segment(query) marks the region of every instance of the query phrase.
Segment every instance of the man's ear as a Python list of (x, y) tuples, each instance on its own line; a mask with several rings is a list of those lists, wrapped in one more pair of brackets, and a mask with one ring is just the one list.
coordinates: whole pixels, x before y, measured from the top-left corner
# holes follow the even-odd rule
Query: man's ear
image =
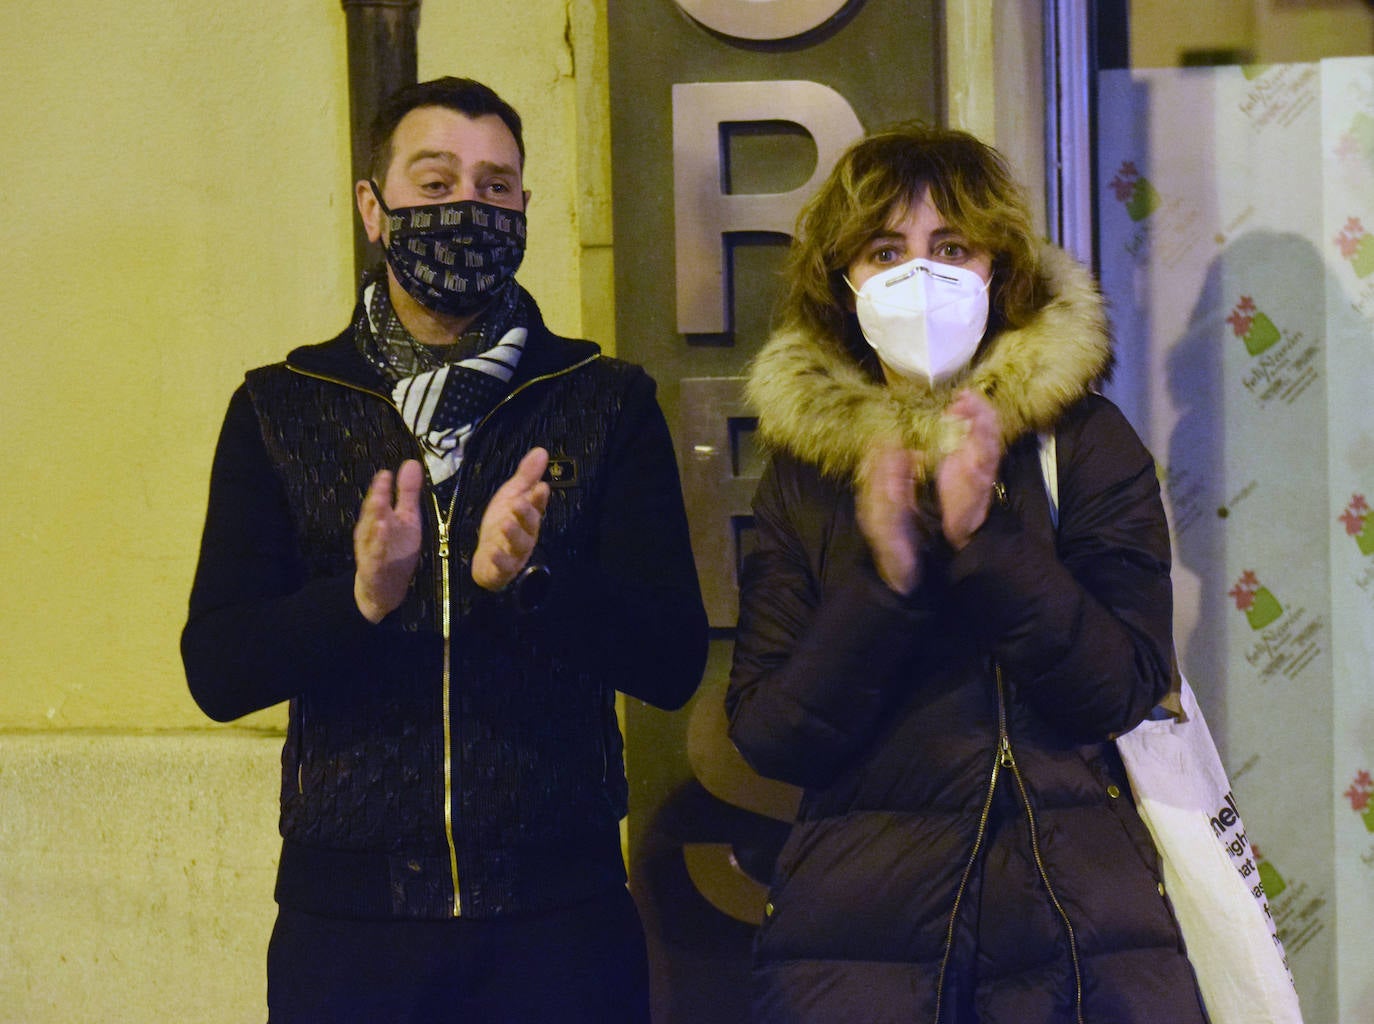
[(532, 193), (527, 189), (522, 191), (523, 201), (523, 211), (527, 211), (528, 209)]
[(355, 196), (356, 204), (370, 242), (376, 243), (382, 241), (382, 224), (385, 216), (369, 181), (360, 179), (355, 185)]

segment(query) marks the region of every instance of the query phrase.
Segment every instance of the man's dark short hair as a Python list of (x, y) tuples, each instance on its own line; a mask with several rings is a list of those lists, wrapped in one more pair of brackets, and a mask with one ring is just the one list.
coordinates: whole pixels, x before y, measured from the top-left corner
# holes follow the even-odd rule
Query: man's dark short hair
[(369, 175), (381, 185), (392, 158), (392, 140), (397, 126), (410, 111), (423, 107), (444, 107), (474, 118), (492, 114), (499, 117), (513, 135), (518, 148), (522, 169), (525, 158), (521, 117), (511, 106), (486, 85), (471, 79), (448, 76), (403, 87), (391, 95), (377, 112), (371, 127), (369, 157)]

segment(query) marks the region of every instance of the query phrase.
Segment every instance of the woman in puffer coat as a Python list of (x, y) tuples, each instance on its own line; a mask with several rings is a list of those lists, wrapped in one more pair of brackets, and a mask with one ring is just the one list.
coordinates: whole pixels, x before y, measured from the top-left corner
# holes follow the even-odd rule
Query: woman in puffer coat
[[(1049, 1024), (1201, 1024), (1206, 1018), (1150, 838), (1138, 816), (1111, 737), (1139, 723), (1169, 690), (1172, 664), (1170, 545), (1153, 461), (1119, 411), (1092, 389), (1112, 360), (1101, 301), (1089, 275), (1062, 251), (1034, 242), (1025, 202), (997, 152), (960, 132), (906, 125), (855, 144), (803, 212), (788, 266), (780, 328), (752, 365), (748, 391), (772, 457), (755, 498), (757, 549), (746, 562), (728, 707), (733, 741), (759, 773), (805, 787), (799, 814), (778, 863), (755, 948), (755, 1020), (783, 1024)], [(1060, 499), (1054, 524), (1042, 474), (1040, 434), (1054, 434)]]

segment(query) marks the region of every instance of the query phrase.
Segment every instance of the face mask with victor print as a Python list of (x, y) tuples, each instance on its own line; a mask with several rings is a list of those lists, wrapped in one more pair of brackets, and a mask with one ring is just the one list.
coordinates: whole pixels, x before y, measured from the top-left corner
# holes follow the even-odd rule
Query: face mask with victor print
[(369, 182), (384, 215), (388, 218), (388, 236), (385, 245), (386, 260), (399, 283), (418, 303), (443, 315), (466, 316), (481, 310), (518, 269), (525, 251), (526, 220), (523, 212), (472, 200), (392, 209), (385, 205), (375, 182)]
[(941, 382), (968, 366), (985, 332), (988, 314), (988, 282), (970, 270), (918, 258), (888, 269), (868, 279), (856, 291), (856, 313), (865, 338), (886, 366), (900, 375), (933, 383)]

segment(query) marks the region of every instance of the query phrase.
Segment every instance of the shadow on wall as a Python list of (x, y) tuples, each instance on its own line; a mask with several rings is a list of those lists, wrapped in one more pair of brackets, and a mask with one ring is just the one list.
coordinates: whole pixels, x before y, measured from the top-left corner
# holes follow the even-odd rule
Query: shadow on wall
[[(652, 971), (654, 1021), (658, 1024), (734, 1024), (748, 1019), (748, 981), (754, 928), (762, 919), (766, 890), (777, 856), (787, 836), (800, 793), (792, 787), (756, 776), (729, 741), (724, 707), (729, 645), (717, 638), (712, 655), (719, 659), (688, 708), (676, 713), (688, 717), (686, 744), (692, 777), (671, 783), (640, 828), (632, 845), (631, 884), (646, 927)], [(671, 715), (647, 709), (671, 726)]]
[[(1238, 237), (1210, 263), (1185, 333), (1169, 350), (1166, 385), (1179, 416), (1169, 440), (1165, 481), (1172, 505), (1176, 563), (1198, 580), (1197, 617), (1187, 638), (1179, 638), (1184, 670), (1200, 693), (1223, 756), (1226, 752), (1228, 669), (1232, 654), (1228, 636), (1249, 639), (1281, 616), (1285, 597), (1268, 587), (1264, 566), (1291, 559), (1300, 544), (1312, 542), (1322, 554), (1312, 571), (1325, 572), (1326, 530), (1312, 537), (1301, 533), (1305, 520), (1325, 524), (1328, 498), (1328, 418), (1326, 401), (1315, 397), (1326, 389), (1326, 339), (1362, 329), (1350, 301), (1327, 302), (1342, 291), (1311, 242), (1295, 234), (1255, 231)], [(1275, 527), (1292, 531), (1282, 552), (1264, 548)], [(1325, 324), (1325, 333), (1318, 338), (1302, 331), (1300, 324)]]

